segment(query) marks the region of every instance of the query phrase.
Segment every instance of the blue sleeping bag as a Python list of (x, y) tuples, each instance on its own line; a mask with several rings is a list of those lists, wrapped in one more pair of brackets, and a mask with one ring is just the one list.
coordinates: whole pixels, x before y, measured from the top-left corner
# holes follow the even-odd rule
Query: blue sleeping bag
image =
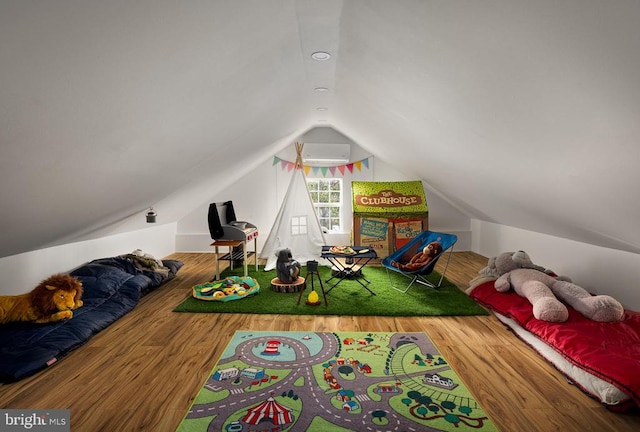
[(75, 310), (73, 318), (69, 320), (45, 324), (23, 323), (12, 323), (0, 325), (0, 381), (6, 383), (16, 381), (33, 374), (55, 363), (69, 352), (83, 344), (94, 335), (133, 309), (139, 301), (142, 295), (174, 276), (183, 263), (175, 261), (168, 266), (171, 270), (170, 275), (161, 279), (152, 279), (141, 271), (132, 269), (130, 274), (119, 267), (97, 260), (74, 270), (71, 274), (83, 282), (83, 306)]

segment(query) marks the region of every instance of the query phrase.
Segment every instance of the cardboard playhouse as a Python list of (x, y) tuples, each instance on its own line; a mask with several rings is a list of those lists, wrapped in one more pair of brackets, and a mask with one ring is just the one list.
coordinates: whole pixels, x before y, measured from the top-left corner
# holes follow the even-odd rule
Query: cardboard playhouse
[(352, 182), (353, 212), (353, 240), (355, 246), (365, 246), (375, 250), (378, 256), (378, 262), (407, 243), (421, 232), (428, 229), (428, 209), (422, 181), (390, 182)]

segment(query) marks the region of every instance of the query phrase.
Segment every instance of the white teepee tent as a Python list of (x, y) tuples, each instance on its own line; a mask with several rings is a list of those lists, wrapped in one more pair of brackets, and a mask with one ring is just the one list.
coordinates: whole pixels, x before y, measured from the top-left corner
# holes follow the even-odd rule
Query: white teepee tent
[(308, 190), (302, 164), (302, 143), (295, 143), (297, 155), (294, 171), (282, 204), (268, 237), (260, 253), (260, 259), (266, 259), (265, 271), (275, 268), (277, 259), (276, 254), (280, 249), (287, 248), (291, 250), (293, 257), (303, 265), (310, 260), (320, 261), (322, 247), (325, 243), (324, 235)]

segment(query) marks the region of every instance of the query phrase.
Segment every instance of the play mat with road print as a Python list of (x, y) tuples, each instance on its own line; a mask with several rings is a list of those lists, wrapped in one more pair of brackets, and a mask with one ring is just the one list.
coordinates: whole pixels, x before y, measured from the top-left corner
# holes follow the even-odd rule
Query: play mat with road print
[(315, 431), (320, 432), (347, 431), (497, 431), (495, 427), (456, 374), (425, 333), (307, 332), (281, 332), (237, 331), (179, 426), (178, 432), (214, 431), (237, 432)]

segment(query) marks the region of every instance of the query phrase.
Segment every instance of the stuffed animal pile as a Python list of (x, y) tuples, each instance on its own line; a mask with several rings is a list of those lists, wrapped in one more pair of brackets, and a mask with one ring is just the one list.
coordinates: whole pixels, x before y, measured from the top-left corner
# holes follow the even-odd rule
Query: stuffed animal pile
[(164, 263), (159, 259), (155, 257), (150, 254), (144, 252), (140, 249), (135, 249), (132, 253), (123, 255), (121, 256), (125, 258), (131, 260), (136, 267), (142, 270), (150, 270), (168, 277), (169, 272), (169, 268), (164, 266)]
[(443, 250), (441, 243), (434, 241), (425, 246), (422, 251), (412, 256), (408, 262), (404, 263), (396, 261), (391, 261), (391, 265), (403, 271), (416, 271), (421, 269), (435, 259)]
[(287, 247), (276, 252), (277, 259), (276, 266), (276, 271), (278, 279), (285, 284), (289, 284), (297, 280), (300, 273), (301, 265), (298, 261), (293, 258), (291, 251)]
[(553, 277), (548, 270), (534, 264), (524, 250), (515, 252), (506, 252), (496, 257), (490, 259), (489, 264), (481, 273), (497, 277), (494, 283), (496, 290), (500, 292), (505, 292), (512, 288), (519, 295), (527, 299), (532, 304), (534, 317), (540, 320), (551, 322), (565, 322), (568, 318), (568, 310), (564, 303), (569, 305), (586, 317), (592, 320), (602, 322), (611, 322), (620, 321), (624, 314), (624, 308), (618, 301), (608, 295), (599, 295), (593, 296), (583, 288), (572, 283), (568, 277)]
[(26, 322), (45, 323), (58, 321), (73, 318), (73, 311), (83, 305), (81, 298), (83, 290), (82, 284), (77, 278), (64, 274), (56, 274), (44, 280), (29, 293), (13, 296), (0, 296), (0, 324), (22, 321)]

